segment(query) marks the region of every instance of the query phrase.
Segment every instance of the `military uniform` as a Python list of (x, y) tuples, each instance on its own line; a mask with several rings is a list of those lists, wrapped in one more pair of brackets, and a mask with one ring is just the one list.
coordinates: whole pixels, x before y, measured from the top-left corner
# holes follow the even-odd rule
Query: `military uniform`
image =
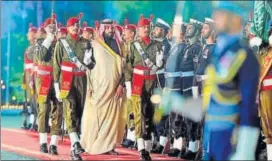
[(33, 81), (32, 74), (33, 62), (33, 58), (34, 50), (35, 48), (33, 44), (26, 49), (24, 56), (24, 66), (23, 85), (23, 89), (27, 90), (26, 91), (26, 99), (28, 100), (25, 100), (28, 108), (24, 109), (24, 114), (25, 116), (23, 126), (25, 128), (29, 128), (36, 122), (32, 122), (31, 120), (29, 120), (29, 124), (27, 124), (28, 117), (31, 113), (33, 116), (36, 112), (36, 106), (37, 104), (35, 102), (34, 89), (29, 86), (30, 82)]
[[(133, 105), (133, 109), (135, 128), (135, 132), (137, 140), (138, 150), (140, 153), (140, 157), (145, 160), (151, 160), (149, 153), (152, 147), (151, 142), (151, 133), (153, 129), (153, 121), (154, 109), (150, 100), (152, 92), (155, 86), (156, 80), (156, 71), (162, 67), (163, 56), (162, 45), (159, 41), (151, 40), (147, 36), (145, 40), (141, 39), (135, 41), (131, 47), (131, 54), (128, 60), (128, 67), (134, 70), (133, 71), (127, 70), (125, 74), (126, 78), (126, 89), (131, 88), (132, 95), (131, 97)], [(146, 18), (141, 17), (140, 21), (138, 23), (138, 27), (150, 25), (151, 20)], [(161, 59), (157, 59), (160, 55)]]
[(260, 104), (259, 111), (261, 118), (261, 122), (264, 135), (266, 139), (268, 157), (268, 161), (272, 155), (271, 153), (272, 143), (272, 127), (270, 123), (272, 122), (272, 108), (271, 104), (272, 96), (272, 86), (270, 82), (272, 78), (272, 51), (270, 46), (265, 52), (261, 54), (261, 72), (259, 84), (259, 98)]

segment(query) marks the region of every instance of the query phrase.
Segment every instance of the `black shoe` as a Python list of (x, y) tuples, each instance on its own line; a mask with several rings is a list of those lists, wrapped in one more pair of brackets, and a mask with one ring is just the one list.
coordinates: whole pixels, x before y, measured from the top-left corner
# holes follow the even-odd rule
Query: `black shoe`
[(195, 158), (197, 153), (195, 152), (193, 152), (189, 150), (185, 152), (184, 155), (181, 156), (182, 159), (189, 160), (194, 160)]
[(105, 153), (105, 154), (110, 155), (117, 155), (115, 156), (119, 155), (118, 151), (117, 153), (114, 149), (110, 151)]
[(161, 154), (164, 148), (162, 145), (157, 146), (154, 150), (153, 148), (151, 151), (151, 153), (160, 154)]
[(75, 144), (73, 145), (75, 154), (80, 154), (85, 152), (85, 151), (82, 147), (79, 142), (75, 142), (77, 143), (73, 143)]
[(81, 156), (80, 155), (75, 153), (75, 150), (72, 150), (70, 156), (72, 161), (73, 160), (82, 160)]
[(50, 145), (49, 150), (49, 154), (56, 155), (58, 155), (57, 148), (58, 147), (54, 145)]
[(179, 149), (173, 148), (175, 149), (171, 149), (168, 154), (169, 157), (177, 157), (181, 151)]
[(132, 146), (136, 143), (128, 139), (125, 139), (121, 145), (123, 146), (121, 147), (128, 148), (134, 147)]
[(30, 128), (31, 131), (38, 131), (38, 125), (32, 125)]
[(47, 143), (44, 143), (40, 145), (40, 152), (44, 153), (48, 153), (48, 150)]
[(140, 159), (146, 161), (151, 161), (151, 158), (149, 152), (148, 152), (144, 149), (140, 151)]
[(183, 156), (186, 152), (186, 150), (184, 149), (182, 150), (181, 150), (177, 157), (178, 158), (180, 159), (184, 157)]

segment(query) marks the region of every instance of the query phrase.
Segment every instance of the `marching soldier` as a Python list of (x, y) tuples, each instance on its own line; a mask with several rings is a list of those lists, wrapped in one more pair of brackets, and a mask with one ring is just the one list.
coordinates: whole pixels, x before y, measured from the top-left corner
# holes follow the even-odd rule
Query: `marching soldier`
[(92, 54), (92, 50), (90, 45), (85, 45), (89, 42), (79, 36), (79, 24), (82, 14), (80, 14), (79, 17), (73, 17), (69, 18), (66, 25), (68, 33), (67, 37), (59, 40), (56, 44), (54, 55), (53, 64), (54, 87), (57, 99), (60, 101), (63, 101), (65, 121), (68, 131), (71, 142), (71, 155), (70, 155), (73, 160), (81, 160), (80, 154), (84, 152), (84, 150), (80, 144), (79, 139), (78, 133), (80, 132), (80, 123), (84, 105), (85, 101), (86, 89), (86, 73), (85, 71), (89, 68), (93, 67), (91, 59)]
[[(155, 27), (152, 33), (154, 39), (162, 43), (162, 47), (164, 52), (164, 57), (163, 61), (166, 62), (169, 55), (169, 51), (171, 47), (171, 46), (166, 36), (167, 36), (168, 32), (170, 29), (171, 28), (170, 25), (163, 20), (159, 18), (158, 18), (155, 24)], [(163, 116), (160, 122), (156, 127), (155, 136), (155, 141), (159, 141), (161, 137), (161, 139), (165, 138), (168, 132), (168, 128), (169, 122), (167, 121), (168, 115), (164, 116)], [(165, 78), (164, 71), (165, 69), (163, 68), (156, 73), (157, 75), (157, 87), (161, 89), (162, 90), (165, 86)], [(162, 147), (161, 146), (159, 147), (155, 145), (157, 144), (153, 144), (156, 146), (153, 146), (152, 152), (159, 153), (163, 152), (162, 151)], [(159, 151), (158, 147), (159, 148), (161, 149)]]
[[(186, 27), (187, 24), (183, 22), (175, 20), (173, 24), (173, 33), (176, 35), (173, 35), (172, 42), (172, 47), (170, 51), (169, 52), (169, 56), (166, 62), (165, 67), (165, 89), (169, 90), (173, 92), (181, 93), (182, 89), (182, 87), (180, 81), (181, 74), (182, 74), (180, 65), (182, 61), (183, 55), (186, 48), (186, 43), (185, 39)], [(174, 137), (173, 147), (169, 152), (169, 156), (176, 156), (179, 154), (182, 149), (182, 143), (183, 139), (186, 135), (186, 131), (185, 127), (183, 123), (182, 116), (171, 111), (170, 116), (171, 117), (168, 116), (167, 124), (169, 122), (170, 126), (169, 124), (168, 130), (170, 130), (170, 132), (166, 130), (164, 132), (168, 135), (163, 136), (160, 136), (160, 145), (155, 151), (154, 149), (154, 153), (162, 153), (165, 149), (168, 143), (170, 144), (170, 138)]]
[[(123, 33), (122, 38), (123, 36), (123, 42), (121, 43), (121, 47), (125, 64), (129, 63), (128, 62), (128, 58), (130, 57), (130, 47), (135, 39), (136, 33), (136, 26), (132, 24), (128, 24), (127, 20), (125, 20), (124, 30)], [(130, 98), (128, 98), (127, 101), (127, 115), (128, 113), (127, 132), (126, 139), (123, 140), (122, 146), (127, 148), (132, 147), (135, 143), (136, 139), (135, 132), (134, 115), (133, 114), (132, 103)], [(127, 70), (131, 73), (133, 69), (127, 67), (129, 66), (125, 65), (125, 70)]]
[(150, 39), (150, 32), (152, 17), (148, 18), (145, 18), (141, 15), (140, 19), (137, 25), (138, 29), (138, 33), (139, 39), (133, 42), (131, 46), (131, 54), (128, 59), (128, 68), (134, 69), (132, 71), (126, 70), (126, 83), (127, 93), (128, 97), (132, 99), (133, 109), (135, 128), (135, 132), (137, 140), (138, 150), (140, 153), (140, 158), (143, 160), (151, 160), (150, 154), (149, 154), (152, 147), (151, 137), (154, 109), (150, 100), (152, 91), (155, 85), (156, 74), (157, 70), (163, 67), (163, 54), (162, 45), (160, 42)]
[[(192, 71), (195, 72), (199, 61), (198, 59), (201, 52), (202, 48), (200, 41), (199, 42), (202, 28), (202, 23), (196, 20), (190, 19), (190, 22), (187, 29), (186, 34), (186, 35), (188, 39), (188, 44), (185, 51), (183, 58), (183, 62), (181, 65), (183, 73), (184, 72)], [(184, 154), (180, 153), (179, 156), (181, 158), (194, 158), (199, 148), (200, 144), (200, 131), (201, 129), (199, 128), (200, 124), (196, 123), (189, 119), (185, 118), (185, 122), (187, 131), (187, 136), (189, 141), (189, 145), (187, 150)], [(192, 96), (193, 76), (188, 76), (184, 73), (182, 76), (183, 91), (183, 95), (184, 97), (188, 97)]]
[[(205, 78), (204, 72), (206, 68), (209, 64), (211, 60), (212, 53), (214, 49), (215, 45), (215, 37), (214, 26), (214, 22), (213, 20), (209, 18), (205, 18), (205, 21), (202, 30), (202, 37), (204, 38), (206, 42), (200, 55), (199, 56), (199, 63), (196, 68), (194, 80), (192, 89), (194, 98), (199, 96), (197, 95), (201, 95), (202, 87), (202, 82)], [(183, 159), (194, 159), (196, 153), (200, 149), (196, 149), (197, 151), (191, 151), (191, 149), (188, 149), (188, 154), (187, 156), (183, 156)], [(202, 127), (200, 126), (198, 126), (198, 132), (202, 133), (201, 132)], [(207, 147), (203, 147), (203, 151), (205, 152)]]
[(272, 108), (271, 104), (272, 96), (272, 84), (270, 83), (272, 79), (272, 29), (270, 25), (269, 36), (269, 45), (262, 48), (264, 49), (260, 50), (261, 64), (261, 72), (259, 84), (259, 106), (260, 104), (259, 111), (260, 113), (263, 132), (266, 139), (267, 155), (267, 160), (272, 160), (272, 127), (270, 123), (272, 122)]
[[(54, 35), (56, 31), (56, 17), (54, 14), (53, 17), (47, 19), (44, 24), (44, 28), (46, 32), (46, 37), (41, 44), (36, 45), (36, 52), (37, 66), (38, 66), (36, 79), (37, 99), (38, 104), (39, 102), (38, 119), (38, 130), (40, 138), (40, 151), (44, 153), (48, 153), (47, 140), (47, 133), (49, 129), (49, 117), (51, 117), (52, 125), (50, 129), (51, 139), (49, 149), (49, 154), (56, 155), (58, 154), (57, 150), (57, 146), (58, 138), (61, 133), (62, 117), (62, 108), (56, 97), (55, 92), (53, 86), (53, 57), (54, 49), (56, 41)], [(51, 102), (52, 101), (53, 105), (51, 108)]]
[(37, 99), (37, 92), (38, 90), (36, 85), (37, 83), (36, 81), (38, 65), (37, 55), (36, 54), (37, 46), (41, 45), (46, 36), (46, 31), (44, 29), (43, 24), (41, 24), (37, 31), (36, 36), (35, 49), (33, 57), (33, 66), (31, 76), (32, 74), (31, 78), (32, 78), (30, 82), (30, 88), (33, 89), (34, 93), (34, 101), (35, 105), (33, 109), (33, 123), (31, 129), (32, 130), (36, 131), (38, 130), (37, 121), (38, 106)]
[(27, 36), (30, 46), (26, 49), (24, 56), (24, 67), (23, 82), (22, 87), (25, 91), (26, 89), (26, 100), (27, 108), (23, 110), (24, 118), (22, 128), (27, 129), (31, 127), (33, 123), (34, 122), (29, 122), (29, 125), (28, 122), (29, 116), (34, 109), (36, 109), (35, 107), (36, 105), (34, 99), (34, 92), (32, 88), (30, 88), (30, 81), (32, 80), (31, 76), (33, 65), (33, 56), (35, 47), (35, 35), (38, 29), (30, 24)]

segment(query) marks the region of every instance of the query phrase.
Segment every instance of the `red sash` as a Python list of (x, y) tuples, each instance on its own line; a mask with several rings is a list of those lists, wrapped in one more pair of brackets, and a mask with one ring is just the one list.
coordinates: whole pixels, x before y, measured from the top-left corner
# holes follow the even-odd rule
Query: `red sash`
[(61, 67), (61, 73), (62, 79), (60, 88), (60, 98), (64, 99), (65, 98), (67, 97), (71, 88), (74, 75), (75, 76), (84, 76), (87, 74), (83, 71), (76, 71), (77, 67), (74, 63), (70, 62), (62, 62)]
[(38, 99), (37, 99), (39, 103), (43, 103), (46, 102), (49, 91), (51, 86), (52, 80), (53, 78), (52, 77), (53, 67), (51, 66), (38, 66), (37, 73), (37, 77), (39, 77), (41, 81), (40, 83), (40, 87), (38, 95)]
[(261, 89), (264, 90), (272, 90), (272, 75), (267, 75), (269, 76), (264, 77), (264, 80), (263, 78)]
[(142, 94), (142, 90), (144, 85), (144, 81), (147, 80), (154, 80), (156, 77), (155, 73), (154, 75), (150, 75), (150, 71), (151, 69), (147, 67), (141, 66), (135, 66), (134, 71), (133, 69), (132, 86), (132, 95), (141, 96)]

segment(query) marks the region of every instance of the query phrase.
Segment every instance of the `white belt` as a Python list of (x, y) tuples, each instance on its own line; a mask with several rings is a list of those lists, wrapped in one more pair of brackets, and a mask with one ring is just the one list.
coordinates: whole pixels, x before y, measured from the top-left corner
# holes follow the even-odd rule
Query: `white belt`
[(159, 70), (155, 73), (158, 74), (164, 74), (165, 73), (165, 69), (160, 69), (162, 70)]
[(265, 79), (263, 80), (263, 84), (264, 88), (266, 86), (272, 86), (272, 78), (267, 78), (269, 79)]
[(37, 71), (38, 76), (39, 75), (50, 75), (51, 73), (51, 72), (39, 69)]
[(33, 67), (33, 63), (29, 63), (24, 65), (24, 69), (32, 69)]
[(73, 67), (65, 66), (62, 65), (61, 68), (61, 70), (71, 72), (73, 71)]
[(80, 68), (75, 68), (67, 66), (62, 65), (61, 68), (61, 70), (71, 72), (86, 72), (79, 69)]

